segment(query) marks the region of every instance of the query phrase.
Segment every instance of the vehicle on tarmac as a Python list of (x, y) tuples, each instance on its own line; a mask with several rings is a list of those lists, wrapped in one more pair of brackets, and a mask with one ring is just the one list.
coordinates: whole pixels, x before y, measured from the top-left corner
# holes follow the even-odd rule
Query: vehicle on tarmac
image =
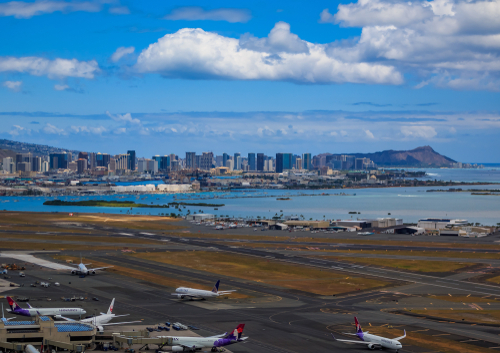
[(356, 317), (354, 317), (356, 328), (356, 333), (347, 333), (345, 334), (357, 336), (360, 341), (348, 340), (337, 339), (332, 335), (332, 336), (336, 341), (349, 343), (364, 344), (370, 349), (380, 348), (381, 349), (385, 348), (394, 350), (397, 352), (402, 349), (402, 345), (399, 341), (407, 336), (404, 330), (404, 335), (393, 339), (391, 339), (367, 333), (369, 331), (363, 332), (359, 323)]
[(205, 290), (182, 287), (177, 288), (175, 293), (171, 294), (181, 299), (187, 298), (192, 299), (197, 298), (204, 299), (213, 297), (217, 297), (223, 295), (228, 295), (237, 290), (219, 291), (220, 280), (218, 280), (211, 291)]
[(24, 272), (20, 272), (19, 275), (21, 277), (25, 277), (25, 273)]
[(59, 315), (80, 316), (85, 314), (87, 312), (81, 308), (35, 308), (28, 304), (28, 309), (24, 309), (19, 306), (10, 296), (7, 296), (7, 300), (12, 310), (8, 310), (9, 313), (18, 315), (23, 316), (31, 317), (40, 316), (55, 316)]
[(242, 337), (245, 324), (239, 324), (236, 328), (229, 333), (208, 337), (171, 337), (173, 342), (172, 345), (172, 352), (176, 352), (189, 351), (194, 352), (206, 348), (210, 348), (212, 352), (220, 351), (225, 346), (241, 342), (249, 338), (247, 337)]
[(221, 225), (217, 225), (215, 228), (215, 230), (224, 230), (225, 228)]
[(1, 273), (3, 275), (7, 275), (8, 274), (8, 270), (7, 269), (3, 269)]

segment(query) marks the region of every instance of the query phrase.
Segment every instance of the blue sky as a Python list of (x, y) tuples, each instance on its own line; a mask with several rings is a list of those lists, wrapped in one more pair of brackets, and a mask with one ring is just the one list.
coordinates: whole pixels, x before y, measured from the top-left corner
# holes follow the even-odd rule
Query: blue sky
[(289, 152), (370, 152), (385, 149), (407, 149), (429, 144), (439, 152), (464, 162), (499, 162), (500, 91), (500, 1), (476, 1), (442, 0), (407, 2), (390, 0), (234, 2), (230, 1), (186, 2), (97, 0), (81, 1), (41, 1), (0, 1), (0, 23), (3, 33), (0, 39), (0, 138), (47, 144), (74, 149), (115, 153), (135, 148), (139, 156), (175, 153), (183, 156), (185, 151), (242, 152)]

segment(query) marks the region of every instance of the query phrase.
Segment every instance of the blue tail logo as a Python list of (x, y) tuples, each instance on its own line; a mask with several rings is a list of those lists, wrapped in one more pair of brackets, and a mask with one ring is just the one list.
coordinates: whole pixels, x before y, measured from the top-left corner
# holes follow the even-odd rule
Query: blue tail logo
[(213, 293), (218, 293), (219, 286), (220, 282), (220, 280), (218, 280), (212, 290)]

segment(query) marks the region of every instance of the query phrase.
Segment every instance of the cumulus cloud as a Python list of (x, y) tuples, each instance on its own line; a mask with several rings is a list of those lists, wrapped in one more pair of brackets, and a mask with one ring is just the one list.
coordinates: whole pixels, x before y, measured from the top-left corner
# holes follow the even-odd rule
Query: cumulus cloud
[(42, 129), (45, 133), (50, 134), (64, 135), (65, 133), (64, 129), (59, 128), (49, 123), (46, 123), (46, 124), (43, 129)]
[(75, 59), (64, 59), (58, 58), (53, 60), (37, 57), (22, 57), (18, 58), (14, 57), (0, 57), (0, 72), (15, 72), (26, 73), (37, 76), (46, 76), (51, 78), (74, 77), (92, 79), (100, 70), (96, 61), (79, 61)]
[(373, 139), (375, 138), (373, 133), (369, 130), (364, 130), (366, 137), (371, 138), (369, 139)]
[(70, 86), (69, 85), (61, 84), (56, 84), (55, 86), (54, 84), (54, 89), (58, 91), (62, 91), (70, 89)]
[(21, 90), (22, 82), (23, 81), (5, 81), (3, 84), (3, 86), (15, 92), (19, 92)]
[(108, 131), (105, 127), (101, 126), (96, 127), (82, 126), (71, 126), (71, 131), (78, 134), (81, 133), (95, 134), (100, 135)]
[(112, 119), (117, 122), (124, 123), (128, 123), (134, 125), (140, 125), (141, 123), (141, 121), (140, 120), (136, 118), (132, 118), (131, 114), (129, 113), (128, 113), (121, 115), (119, 114), (113, 115), (107, 111), (106, 114)]
[(232, 23), (247, 23), (251, 18), (250, 11), (244, 9), (226, 8), (222, 8), (210, 10), (206, 10), (200, 7), (192, 6), (187, 7), (183, 7), (175, 9), (169, 14), (164, 17), (164, 19), (171, 20), (185, 20), (190, 21), (201, 20), (222, 21), (226, 21)]
[(22, 134), (31, 134), (31, 129), (28, 129), (23, 127), (19, 125), (13, 125), (12, 130), (9, 131), (9, 134), (14, 137), (14, 136), (18, 136)]
[(111, 57), (111, 61), (116, 63), (118, 61), (124, 56), (130, 54), (134, 53), (135, 49), (132, 45), (131, 47), (120, 47), (113, 53)]
[(426, 139), (430, 139), (436, 136), (437, 134), (436, 130), (431, 126), (415, 125), (411, 125), (413, 126), (402, 126), (401, 128), (401, 132), (405, 137), (412, 138)]
[(249, 34), (242, 36), (239, 43), (240, 47), (251, 50), (260, 52), (273, 53), (277, 54), (282, 53), (309, 53), (307, 42), (300, 39), (297, 35), (290, 32), (290, 24), (283, 22), (277, 22), (267, 38), (257, 38)]
[[(166, 35), (142, 51), (135, 66), (135, 70), (140, 73), (157, 73), (167, 77), (203, 79), (202, 78), (252, 80), (276, 80), (309, 83), (360, 83), (401, 84), (404, 78), (393, 66), (366, 62), (347, 62), (327, 54), (328, 46), (302, 41), (290, 33), (288, 25), (280, 22), (267, 39), (259, 43), (258, 48), (249, 49), (242, 47), (239, 40), (199, 29), (185, 28), (174, 33)], [(300, 51), (307, 46), (307, 52)]]
[[(115, 3), (116, 1), (101, 0), (93, 1), (60, 1), (38, 0), (33, 2), (17, 1), (12, 1), (0, 4), (0, 16), (13, 16), (19, 19), (28, 19), (34, 16), (58, 12), (67, 13), (80, 11), (85, 12), (98, 12), (102, 10), (102, 4), (109, 3)], [(109, 8), (109, 12), (115, 14), (125, 14), (129, 13), (128, 7), (122, 6), (114, 6)]]
[(352, 43), (331, 43), (328, 54), (345, 61), (380, 63), (391, 65), (404, 72), (410, 72), (422, 78), (415, 88), (421, 88), (431, 83), (437, 86), (456, 89), (483, 89), (496, 90), (500, 89), (500, 20), (500, 1), (433, 0), (429, 1), (400, 2), (389, 0), (358, 0), (357, 2), (339, 5), (334, 15), (326, 8), (320, 15), (320, 22), (339, 24), (344, 27), (362, 27), (361, 36)]

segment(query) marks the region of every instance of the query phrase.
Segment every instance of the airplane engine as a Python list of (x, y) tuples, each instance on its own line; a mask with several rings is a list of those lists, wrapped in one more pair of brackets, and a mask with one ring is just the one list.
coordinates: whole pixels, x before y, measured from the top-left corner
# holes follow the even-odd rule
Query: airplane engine
[(184, 295), (178, 294), (177, 297), (181, 299), (184, 299), (185, 296)]
[(103, 326), (97, 326), (97, 331), (99, 332), (103, 332), (104, 330)]
[(172, 352), (180, 352), (184, 351), (184, 347), (180, 346), (173, 346), (172, 348)]
[(72, 275), (76, 275), (77, 271), (76, 273), (76, 270), (72, 270), (71, 273)]
[(368, 349), (374, 350), (375, 349), (375, 345), (373, 344), (369, 344), (367, 345)]
[(96, 273), (96, 271), (92, 271), (92, 275), (95, 275)]

